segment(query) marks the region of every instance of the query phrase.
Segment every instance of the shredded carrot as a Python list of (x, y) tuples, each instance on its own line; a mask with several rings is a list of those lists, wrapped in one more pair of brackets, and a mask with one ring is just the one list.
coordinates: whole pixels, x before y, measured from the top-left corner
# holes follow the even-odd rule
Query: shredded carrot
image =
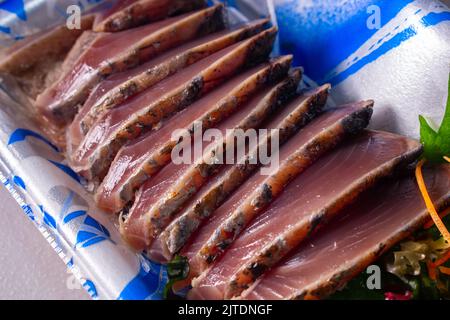
[(443, 158), (448, 162), (450, 163), (450, 157), (444, 156)]
[(449, 275), (450, 275), (450, 268), (441, 266), (440, 268), (439, 266), (439, 271), (444, 274)]
[(423, 176), (422, 172), (422, 168), (426, 160), (420, 160), (417, 166), (415, 171), (416, 175), (416, 179), (423, 198), (429, 213), (434, 223), (444, 238), (446, 242), (450, 244), (450, 234), (438, 214), (429, 195)]
[[(450, 207), (440, 213), (439, 215), (441, 219), (445, 218), (446, 216), (450, 215)], [(430, 219), (425, 225), (424, 223), (424, 229), (428, 229), (434, 226), (434, 221)]]
[(441, 258), (434, 262), (428, 261), (427, 263), (428, 275), (431, 280), (436, 281), (437, 277), (437, 274), (436, 269), (439, 268), (439, 270), (443, 273), (450, 275), (450, 268), (445, 267), (441, 266), (450, 259), (450, 250), (444, 254)]
[(449, 251), (445, 253), (442, 257), (433, 263), (436, 266), (440, 266), (447, 262), (449, 259), (450, 261), (450, 249)]
[(431, 280), (436, 281), (437, 277), (436, 269), (436, 265), (435, 264), (431, 262), (427, 262), (428, 275)]

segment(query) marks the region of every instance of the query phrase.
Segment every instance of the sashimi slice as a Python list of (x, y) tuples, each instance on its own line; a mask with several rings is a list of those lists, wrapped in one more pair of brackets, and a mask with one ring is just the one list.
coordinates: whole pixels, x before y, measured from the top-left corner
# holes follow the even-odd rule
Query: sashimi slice
[[(197, 163), (207, 154), (209, 148), (202, 154), (194, 155), (194, 163), (177, 165), (170, 163), (153, 178), (147, 181), (140, 189), (125, 221), (121, 227), (121, 233), (126, 242), (137, 250), (149, 248), (156, 236), (168, 225), (184, 203), (189, 200), (213, 172), (215, 168), (211, 166), (209, 172), (204, 172), (204, 176), (200, 177), (196, 176)], [(295, 86), (285, 86), (286, 79), (268, 91), (264, 87), (235, 113), (216, 127), (225, 135), (227, 130), (240, 128), (244, 129), (258, 128), (266, 117), (270, 116), (279, 106), (278, 102), (295, 93)], [(167, 200), (163, 204), (168, 204), (168, 200), (177, 199), (171, 206), (161, 211), (161, 201)], [(211, 143), (204, 142), (203, 147), (213, 146), (222, 142), (218, 141)], [(154, 209), (159, 209), (157, 214)]]
[[(391, 247), (409, 235), (430, 218), (415, 180), (412, 175), (384, 183), (374, 189), (369, 190), (353, 205), (343, 210), (340, 216), (295, 250), (290, 257), (282, 262), (265, 275), (261, 281), (244, 293), (244, 298), (253, 300), (262, 299), (266, 300), (279, 299), (320, 299), (325, 298), (340, 288), (388, 251)], [(450, 168), (447, 164), (423, 170), (428, 190), (438, 209), (444, 210), (450, 206)]]
[[(253, 163), (248, 160), (252, 158), (257, 158), (258, 149), (248, 155), (243, 165), (227, 165), (221, 173), (209, 181), (197, 195), (189, 203), (177, 219), (172, 222), (163, 233), (160, 238), (161, 244), (166, 259), (168, 260), (183, 247), (194, 233), (209, 216), (237, 189), (261, 166), (259, 162)], [(296, 130), (305, 125), (321, 111), (327, 99), (329, 85), (325, 85), (307, 92), (290, 102), (288, 106), (284, 107), (277, 117), (271, 121), (267, 126), (269, 128), (277, 125), (286, 130), (280, 131), (281, 135), (279, 138), (281, 144), (297, 131)], [(291, 122), (292, 126), (286, 125), (281, 125), (283, 118)], [(297, 110), (297, 116), (292, 112)]]
[(255, 92), (268, 83), (278, 80), (282, 74), (276, 75), (279, 71), (278, 67), (274, 68), (277, 64), (266, 63), (240, 74), (208, 94), (184, 110), (163, 122), (161, 126), (138, 139), (126, 145), (119, 151), (106, 176), (96, 193), (97, 204), (102, 208), (111, 212), (119, 212), (125, 204), (132, 200), (134, 193), (148, 178), (152, 176), (170, 161), (173, 148), (181, 142), (171, 136), (175, 129), (187, 129), (189, 133), (193, 132), (194, 125), (201, 123), (203, 131), (213, 127), (233, 113)]
[[(291, 182), (280, 195), (264, 212), (251, 221), (254, 216), (246, 217), (241, 204), (221, 225), (200, 251), (201, 258), (205, 260), (204, 249), (211, 248), (211, 243), (219, 243), (214, 238), (223, 230), (229, 230), (230, 234), (240, 234), (233, 243), (227, 241), (221, 249), (229, 248), (223, 257), (206, 272), (193, 281), (192, 297), (198, 294), (205, 297), (230, 298), (238, 296), (263, 274), (283, 258), (309, 236), (315, 232), (381, 178), (391, 175), (395, 170), (414, 161), (421, 153), (422, 147), (419, 142), (400, 136), (383, 132), (366, 131), (325, 156)], [(238, 226), (235, 218), (241, 214)]]
[(78, 109), (78, 105), (84, 102), (92, 88), (103, 78), (115, 73), (129, 69), (145, 62), (157, 55), (176, 46), (191, 40), (198, 36), (213, 32), (223, 27), (222, 11), (223, 7), (219, 5), (201, 11), (168, 19), (145, 26), (118, 33), (109, 33), (93, 34), (93, 39), (89, 42), (90, 46), (83, 52), (71, 69), (54, 84), (37, 97), (35, 104), (41, 114), (61, 127), (68, 124), (74, 117)]
[(167, 17), (201, 8), (206, 5), (206, 0), (120, 0), (111, 9), (98, 13), (94, 25), (94, 31), (99, 32), (115, 32), (124, 30), (145, 24), (151, 22), (161, 20)]
[(220, 50), (254, 35), (261, 31), (268, 20), (258, 20), (232, 30), (227, 30), (203, 37), (178, 47), (156, 57), (138, 67), (116, 74), (101, 82), (93, 89), (83, 106), (80, 110), (69, 128), (67, 136), (67, 151), (69, 155), (80, 143), (82, 139), (95, 121), (108, 110), (118, 106), (126, 100), (145, 90), (178, 71)]
[[(270, 53), (276, 32), (274, 27), (251, 38), (224, 49), (190, 66), (160, 82), (147, 90), (129, 100), (119, 107), (111, 110), (98, 120), (88, 133), (80, 146), (73, 155), (69, 155), (69, 162), (73, 169), (89, 180), (101, 181), (105, 176), (110, 165), (119, 150), (125, 143), (146, 133), (162, 120), (187, 107), (193, 102), (225, 81), (239, 71), (255, 63), (264, 61)], [(290, 60), (290, 56), (284, 58)]]

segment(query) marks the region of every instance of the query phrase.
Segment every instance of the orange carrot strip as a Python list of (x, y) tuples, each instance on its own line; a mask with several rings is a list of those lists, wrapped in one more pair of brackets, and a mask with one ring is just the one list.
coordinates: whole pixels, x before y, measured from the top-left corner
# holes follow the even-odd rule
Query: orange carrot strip
[(417, 182), (423, 198), (429, 213), (434, 223), (435, 224), (447, 243), (450, 243), (450, 234), (449, 232), (440, 218), (437, 212), (429, 195), (423, 176), (422, 172), (422, 168), (426, 160), (420, 160), (417, 166), (415, 171), (416, 177)]
[[(440, 213), (439, 215), (442, 220), (444, 218), (450, 214), (450, 207)], [(431, 218), (425, 225), (424, 223), (424, 229), (428, 229), (434, 226), (434, 222)]]
[(443, 158), (448, 162), (450, 163), (450, 157), (444, 156)]
[(450, 268), (441, 266), (440, 268), (439, 266), (439, 271), (444, 274), (449, 275), (450, 275)]
[(450, 259), (450, 250), (448, 251), (439, 259), (433, 263), (436, 266), (440, 266), (446, 262)]
[(436, 266), (435, 264), (431, 262), (427, 262), (428, 274), (429, 278), (434, 281), (436, 281), (437, 277), (436, 270)]

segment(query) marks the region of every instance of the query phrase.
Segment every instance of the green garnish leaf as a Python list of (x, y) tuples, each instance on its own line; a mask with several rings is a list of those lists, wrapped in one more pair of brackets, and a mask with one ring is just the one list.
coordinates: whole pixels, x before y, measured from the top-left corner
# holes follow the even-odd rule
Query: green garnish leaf
[(167, 271), (169, 280), (165, 287), (164, 292), (164, 298), (168, 299), (167, 298), (172, 291), (172, 287), (175, 282), (181, 281), (187, 278), (189, 274), (189, 265), (188, 260), (185, 256), (177, 255), (167, 264)]
[(441, 125), (437, 131), (432, 128), (427, 121), (423, 116), (419, 116), (421, 141), (424, 146), (424, 157), (428, 160), (432, 162), (444, 162), (444, 156), (450, 156), (450, 77), (449, 75), (448, 88), (448, 95), (445, 113)]

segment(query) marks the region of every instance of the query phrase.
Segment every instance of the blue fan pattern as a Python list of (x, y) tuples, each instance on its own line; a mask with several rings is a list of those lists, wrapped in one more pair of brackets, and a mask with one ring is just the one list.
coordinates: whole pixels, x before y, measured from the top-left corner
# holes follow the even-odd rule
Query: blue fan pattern
[[(73, 199), (81, 197), (70, 189), (64, 198), (59, 214), (52, 213), (42, 205), (38, 205), (38, 211), (42, 217), (41, 221), (52, 233), (58, 242), (58, 235), (62, 228), (69, 225), (77, 230), (74, 250), (89, 249), (100, 243), (107, 241), (114, 244), (110, 232), (107, 228), (88, 213), (88, 208), (83, 209), (84, 204), (81, 204)], [(154, 263), (145, 258), (141, 258), (139, 268), (136, 274), (123, 289), (118, 298), (119, 299), (161, 299), (164, 287), (167, 282), (167, 274), (165, 266)], [(28, 139), (36, 139), (43, 142), (56, 152), (58, 152), (58, 148), (40, 134), (27, 129), (19, 128), (14, 131), (10, 136), (8, 140), (8, 146), (12, 146), (18, 143), (24, 142)], [(81, 183), (80, 177), (69, 167), (59, 162), (48, 159), (50, 163), (63, 172), (76, 182)], [(93, 298), (99, 298), (99, 293), (97, 287), (91, 279), (84, 278), (83, 286)], [(22, 177), (16, 176), (11, 177), (10, 181), (24, 192), (28, 190), (25, 182)], [(64, 192), (68, 190), (64, 187), (55, 187), (54, 194), (62, 197)], [(22, 207), (33, 220), (34, 218), (32, 207), (27, 205)], [(67, 264), (70, 270), (74, 265), (72, 257)]]

